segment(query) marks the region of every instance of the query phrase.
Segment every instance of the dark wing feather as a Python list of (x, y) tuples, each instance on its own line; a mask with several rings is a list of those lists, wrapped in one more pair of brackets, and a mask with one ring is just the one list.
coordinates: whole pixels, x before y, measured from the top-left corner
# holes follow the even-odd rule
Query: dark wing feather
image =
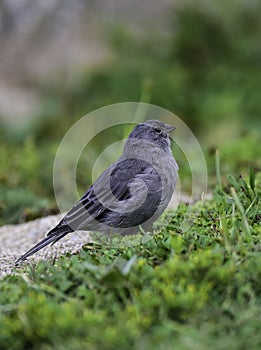
[[(153, 185), (153, 190), (155, 190), (157, 186), (154, 186), (156, 178), (158, 186), (158, 177), (153, 171), (152, 166), (148, 163), (139, 159), (131, 158), (126, 159), (120, 159), (110, 167), (102, 173), (98, 179), (64, 217), (64, 221), (75, 230), (80, 229), (90, 230), (95, 229), (97, 225), (97, 221), (115, 227), (121, 218), (116, 219), (115, 215), (116, 213), (110, 207), (121, 207), (121, 202), (130, 199), (132, 195), (130, 189), (132, 184), (139, 178), (145, 180), (141, 176), (146, 174), (148, 183)], [(115, 222), (114, 224), (110, 218), (115, 217)], [(137, 188), (137, 192), (139, 192), (139, 185)], [(106, 223), (106, 218), (110, 219)], [(149, 176), (154, 179), (148, 179)], [(140, 193), (136, 193), (137, 197)]]

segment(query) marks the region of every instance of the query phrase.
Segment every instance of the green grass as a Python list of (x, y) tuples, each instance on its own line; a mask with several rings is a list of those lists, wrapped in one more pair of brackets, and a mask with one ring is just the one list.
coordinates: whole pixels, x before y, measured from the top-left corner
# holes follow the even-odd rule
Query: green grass
[[(141, 38), (134, 37), (136, 33), (118, 25), (107, 30), (108, 39), (115, 50), (115, 60), (92, 72), (82, 72), (81, 78), (64, 89), (44, 81), (42, 86), (36, 86), (44, 96), (38, 112), (43, 117), (21, 130), (14, 130), (0, 125), (0, 225), (21, 222), (55, 212), (52, 178), (52, 167), (59, 142), (73, 123), (90, 111), (108, 104), (126, 101), (142, 101), (156, 104), (179, 115), (193, 131), (203, 146), (208, 168), (209, 184), (213, 199), (204, 203), (198, 202), (191, 209), (191, 220), (193, 224), (187, 232), (181, 233), (181, 226), (187, 211), (186, 205), (180, 205), (175, 213), (166, 213), (164, 229), (157, 230), (153, 236), (142, 235), (120, 239), (114, 238), (86, 245), (80, 254), (40, 263), (36, 266), (17, 269), (17, 274), (0, 280), (0, 349), (7, 349), (172, 349), (218, 349), (253, 350), (261, 348), (260, 303), (261, 258), (260, 251), (260, 219), (261, 165), (260, 142), (260, 36), (261, 30), (260, 3), (215, 1), (210, 8), (201, 2), (175, 9), (170, 20), (171, 29), (167, 36), (156, 30)], [(121, 137), (121, 127), (100, 133), (91, 143), (77, 169), (77, 181), (80, 193), (84, 192), (91, 181), (92, 164), (103, 149)], [(191, 185), (190, 167), (181, 151), (173, 149), (180, 167), (182, 190), (189, 190)], [(219, 149), (220, 158), (215, 152)]]
[(0, 330), (0, 348), (5, 349), (84, 349), (210, 349), (259, 349), (261, 345), (260, 307), (261, 277), (261, 266), (260, 243), (261, 232), (260, 187), (260, 172), (256, 178), (252, 169), (248, 179), (228, 177), (229, 186), (223, 186), (222, 181), (216, 187), (212, 200), (204, 203), (198, 202), (192, 208), (191, 217), (193, 224), (187, 232), (181, 233), (180, 228), (187, 210), (186, 205), (180, 205), (175, 213), (168, 213), (172, 218), (163, 229), (157, 231), (151, 236), (138, 235), (133, 237), (133, 244), (129, 244), (130, 236), (121, 240), (117, 237), (105, 242), (87, 244), (78, 255), (69, 255), (50, 262), (42, 262), (35, 266), (18, 268), (17, 275), (4, 278), (0, 283)]

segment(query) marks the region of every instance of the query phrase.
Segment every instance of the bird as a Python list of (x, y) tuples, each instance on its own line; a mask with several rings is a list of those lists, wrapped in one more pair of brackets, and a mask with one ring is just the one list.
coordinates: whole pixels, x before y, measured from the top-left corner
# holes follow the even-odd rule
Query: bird
[(15, 267), (41, 249), (50, 244), (54, 244), (68, 234), (77, 230), (94, 231), (106, 234), (113, 233), (124, 235), (136, 233), (141, 229), (150, 230), (154, 221), (158, 219), (167, 207), (174, 192), (177, 180), (179, 168), (170, 148), (170, 133), (177, 128), (156, 119), (151, 119), (135, 126), (127, 138), (120, 158), (108, 167), (64, 216), (60, 222), (47, 233), (46, 237), (15, 261)]

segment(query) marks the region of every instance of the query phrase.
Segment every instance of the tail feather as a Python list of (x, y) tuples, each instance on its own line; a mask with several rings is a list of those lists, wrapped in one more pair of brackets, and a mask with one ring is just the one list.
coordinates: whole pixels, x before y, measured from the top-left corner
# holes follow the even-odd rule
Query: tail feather
[(49, 232), (45, 238), (34, 246), (28, 251), (24, 254), (18, 259), (16, 260), (15, 265), (16, 266), (17, 266), (26, 259), (30, 256), (32, 255), (46, 246), (50, 244), (54, 244), (62, 238), (67, 234), (72, 231), (67, 225), (67, 229), (66, 227), (56, 227)]

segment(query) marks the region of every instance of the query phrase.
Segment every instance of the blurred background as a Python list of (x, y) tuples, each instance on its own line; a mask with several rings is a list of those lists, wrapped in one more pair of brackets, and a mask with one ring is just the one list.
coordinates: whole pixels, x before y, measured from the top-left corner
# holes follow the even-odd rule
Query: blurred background
[[(1, 0), (0, 5), (0, 38), (1, 42), (0, 65), (0, 225), (21, 222), (57, 212), (52, 183), (52, 168), (57, 148), (66, 131), (82, 116), (95, 109), (110, 104), (129, 101), (141, 101), (158, 105), (171, 111), (184, 120), (197, 137), (205, 153), (208, 165), (210, 189), (215, 183), (215, 149), (220, 149), (222, 174), (232, 173), (236, 176), (247, 174), (250, 166), (256, 171), (260, 171), (261, 107), (260, 99), (261, 83), (261, 2), (257, 0), (206, 1), (170, 0), (124, 0), (48, 0), (44, 1), (26, 0)], [(99, 154), (108, 144), (121, 138), (121, 129), (117, 128), (100, 134), (88, 145), (88, 149), (81, 158), (77, 172), (79, 192), (83, 192), (91, 182), (92, 165)], [(181, 167), (181, 176), (187, 177), (187, 170)]]

